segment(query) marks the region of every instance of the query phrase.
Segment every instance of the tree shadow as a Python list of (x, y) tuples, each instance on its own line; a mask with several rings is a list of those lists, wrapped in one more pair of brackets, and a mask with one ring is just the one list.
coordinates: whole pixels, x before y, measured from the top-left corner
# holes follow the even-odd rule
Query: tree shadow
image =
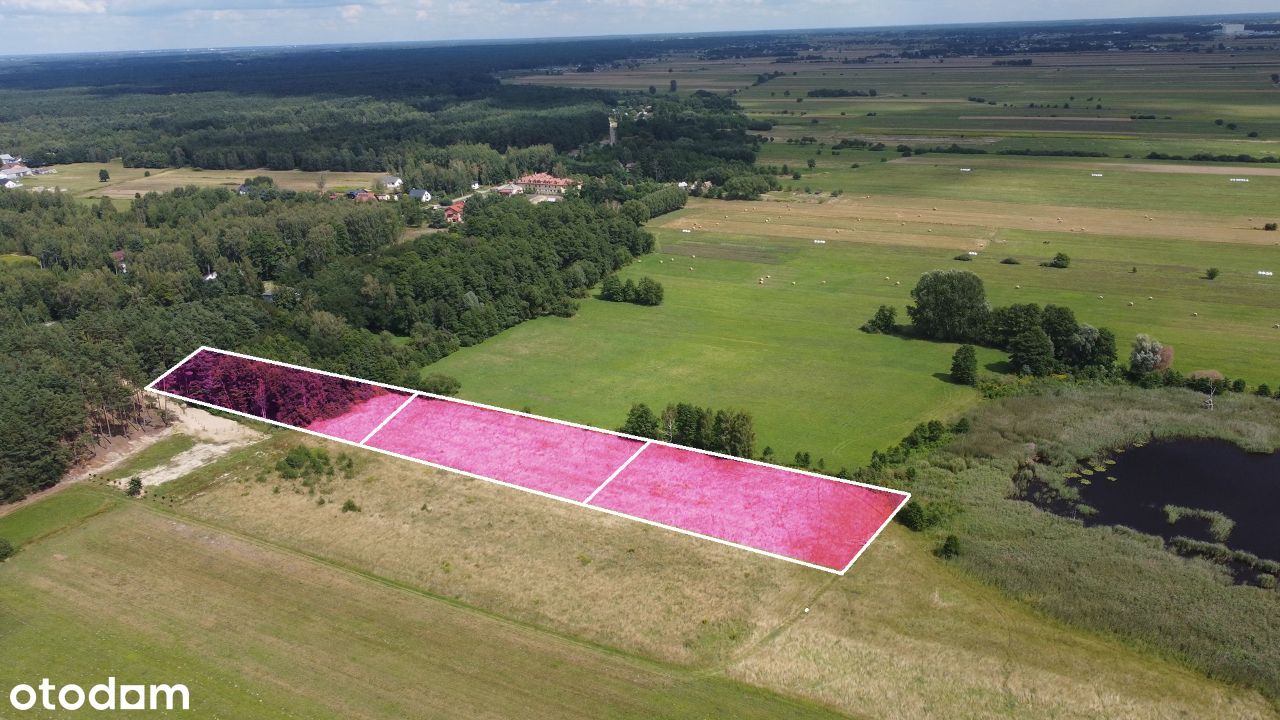
[(1014, 369), (1010, 362), (1006, 360), (1001, 360), (988, 363), (984, 365), (984, 369), (994, 373), (1003, 374), (1014, 374)]

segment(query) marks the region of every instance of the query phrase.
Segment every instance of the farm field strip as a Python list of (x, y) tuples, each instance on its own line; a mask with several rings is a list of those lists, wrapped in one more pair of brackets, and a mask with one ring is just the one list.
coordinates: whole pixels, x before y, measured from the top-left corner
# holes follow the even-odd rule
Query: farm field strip
[[(201, 347), (148, 386), (149, 391), (547, 497), (828, 572), (844, 575), (910, 496), (904, 492), (547, 418), (220, 350)], [(288, 404), (294, 400), (323, 416), (309, 419)], [(335, 392), (360, 398), (349, 405), (333, 404)], [(271, 384), (283, 384), (290, 398), (282, 400)]]

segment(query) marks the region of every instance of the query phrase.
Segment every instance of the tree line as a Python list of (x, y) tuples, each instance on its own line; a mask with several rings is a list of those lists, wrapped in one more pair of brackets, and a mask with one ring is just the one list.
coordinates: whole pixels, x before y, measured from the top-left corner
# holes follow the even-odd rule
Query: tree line
[(618, 432), (745, 458), (753, 458), (755, 435), (751, 414), (736, 410), (716, 410), (687, 403), (669, 404), (657, 415), (644, 402), (632, 405), (624, 424)]

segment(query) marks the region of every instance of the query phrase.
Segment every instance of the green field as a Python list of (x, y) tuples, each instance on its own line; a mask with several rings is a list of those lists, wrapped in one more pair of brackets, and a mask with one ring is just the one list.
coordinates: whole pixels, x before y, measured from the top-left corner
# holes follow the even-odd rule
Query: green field
[[(862, 247), (829, 245), (817, 250), (796, 241), (770, 242), (757, 238), (716, 236), (709, 245), (684, 244), (680, 233), (662, 232), (660, 251), (625, 270), (625, 277), (653, 276), (665, 285), (666, 301), (655, 309), (586, 298), (574, 319), (546, 318), (523, 324), (477, 346), (462, 350), (423, 370), (454, 375), (462, 381), (462, 397), (609, 428), (621, 425), (632, 402), (661, 407), (672, 401), (747, 409), (756, 418), (757, 452), (770, 445), (780, 459), (789, 459), (798, 451), (807, 451), (833, 470), (863, 466), (872, 451), (897, 441), (922, 419), (954, 417), (977, 400), (975, 392), (934, 376), (947, 371), (955, 345), (914, 343), (891, 337), (867, 335), (856, 330), (883, 303), (901, 303), (918, 263), (931, 261), (905, 253), (867, 253)], [(880, 278), (886, 274), (909, 280), (901, 287), (887, 286)], [(1003, 355), (985, 350), (979, 354), (983, 363), (997, 363)], [(762, 286), (757, 280), (768, 273), (774, 277)]]
[[(859, 205), (843, 199), (826, 203), (734, 203), (703, 201), (656, 221), (659, 251), (624, 270), (625, 277), (653, 276), (667, 288), (663, 306), (650, 308), (585, 299), (577, 317), (536, 319), (425, 368), (460, 378), (466, 398), (606, 427), (620, 425), (631, 402), (660, 406), (677, 401), (745, 408), (755, 415), (759, 449), (768, 444), (785, 460), (801, 449), (824, 459), (830, 469), (862, 466), (871, 451), (896, 442), (918, 421), (956, 416), (978, 400), (975, 391), (950, 384), (945, 377), (954, 345), (867, 335), (857, 329), (882, 303), (895, 306), (903, 323), (910, 290), (921, 273), (938, 268), (964, 268), (984, 276), (993, 303), (1031, 302), (1072, 306), (1081, 321), (1114, 329), (1125, 351), (1132, 336), (1144, 331), (1175, 347), (1177, 366), (1185, 371), (1210, 368), (1257, 383), (1280, 381), (1274, 350), (1279, 339), (1280, 301), (1273, 278), (1260, 278), (1253, 271), (1275, 260), (1275, 250), (1267, 246), (975, 227), (962, 218), (936, 223), (907, 212), (909, 224), (854, 222)], [(955, 262), (956, 249), (979, 239), (990, 243), (974, 262)], [(1037, 264), (1062, 250), (1074, 259), (1067, 270), (1042, 268)], [(983, 349), (979, 365), (1001, 371), (1002, 353)], [(1209, 265), (1224, 272), (1215, 282), (1201, 278)], [(808, 232), (830, 238), (826, 245), (813, 245)], [(1008, 255), (1022, 259), (1020, 266), (999, 263)], [(732, 224), (732, 233), (715, 229), (717, 221)], [(675, 228), (702, 227), (687, 235)]]

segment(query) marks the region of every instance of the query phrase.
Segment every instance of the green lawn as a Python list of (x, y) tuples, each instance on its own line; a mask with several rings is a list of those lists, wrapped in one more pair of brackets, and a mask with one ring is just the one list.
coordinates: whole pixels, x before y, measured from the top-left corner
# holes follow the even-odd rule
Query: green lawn
[(122, 494), (86, 484), (80, 484), (60, 491), (35, 503), (26, 506), (0, 517), (0, 537), (9, 541), (18, 548), (116, 507), (123, 498)]

